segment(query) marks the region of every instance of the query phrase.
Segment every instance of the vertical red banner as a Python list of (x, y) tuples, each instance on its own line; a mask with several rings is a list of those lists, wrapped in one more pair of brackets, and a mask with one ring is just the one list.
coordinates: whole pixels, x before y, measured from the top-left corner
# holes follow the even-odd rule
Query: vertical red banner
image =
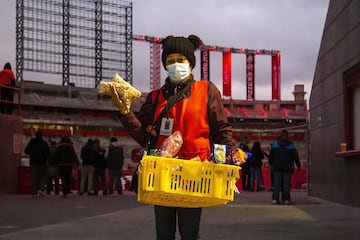
[(230, 51), (225, 51), (227, 52), (223, 52), (223, 96), (230, 96), (231, 98), (231, 89), (232, 71), (232, 56)]
[(255, 98), (255, 54), (249, 53), (247, 54), (246, 55), (246, 70), (247, 96), (247, 100), (254, 100)]
[(272, 55), (272, 100), (280, 100), (281, 89), (280, 82), (281, 78), (280, 71), (280, 54), (279, 52), (274, 55)]
[(210, 54), (209, 49), (202, 49), (201, 52), (201, 80), (210, 80)]

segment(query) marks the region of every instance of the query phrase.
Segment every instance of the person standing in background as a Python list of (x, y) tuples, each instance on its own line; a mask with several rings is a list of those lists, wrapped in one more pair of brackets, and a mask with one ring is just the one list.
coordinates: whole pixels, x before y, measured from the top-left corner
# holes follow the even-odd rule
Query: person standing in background
[(92, 191), (91, 191), (93, 187), (93, 182), (95, 169), (94, 165), (95, 161), (95, 157), (94, 142), (91, 138), (89, 138), (86, 144), (82, 147), (81, 152), (82, 165), (81, 166), (81, 175), (80, 190), (78, 194), (83, 195), (85, 191), (86, 191), (88, 195), (93, 195)]
[(74, 149), (73, 144), (70, 138), (66, 136), (61, 139), (59, 144), (57, 148), (58, 159), (60, 176), (62, 181), (62, 187), (63, 197), (65, 198), (70, 192), (70, 182), (72, 175), (72, 170), (74, 167), (79, 166), (79, 161)]
[[(251, 176), (250, 175), (250, 171), (249, 162), (247, 161), (240, 165), (241, 167), (241, 175), (242, 187), (244, 191), (249, 191), (251, 188), (250, 184), (250, 180)], [(246, 135), (242, 137), (242, 140), (239, 146), (239, 148), (245, 152), (250, 152), (249, 145), (248, 147), (249, 141), (249, 139), (247, 135)]]
[(107, 160), (107, 164), (109, 175), (109, 194), (113, 194), (114, 185), (114, 180), (116, 180), (116, 189), (118, 193), (118, 194), (122, 194), (122, 188), (121, 179), (122, 171), (124, 160), (124, 151), (123, 147), (116, 137), (112, 137), (110, 140), (110, 144), (108, 150), (106, 158)]
[(101, 147), (99, 138), (94, 140), (94, 141), (95, 159), (94, 164), (95, 168), (94, 179), (94, 195), (98, 195), (99, 187), (99, 183), (101, 183), (101, 186), (103, 191), (103, 195), (107, 195), (107, 189), (105, 176), (106, 168), (105, 149)]
[(282, 184), (283, 190), (283, 199), (285, 204), (291, 204), (290, 188), (291, 178), (294, 171), (294, 162), (296, 163), (298, 171), (301, 169), (301, 166), (297, 150), (295, 146), (292, 142), (288, 140), (288, 130), (283, 130), (278, 140), (273, 144), (270, 152), (269, 163), (273, 166), (274, 176), (274, 187), (272, 195), (272, 204), (279, 204), (279, 195)]
[(2, 71), (0, 71), (0, 85), (4, 85), (5, 87), (1, 86), (0, 89), (0, 94), (1, 100), (2, 100), (7, 102), (0, 102), (0, 113), (8, 114), (12, 114), (12, 107), (13, 109), (12, 103), (8, 103), (13, 101), (14, 90), (6, 87), (15, 87), (15, 75), (13, 71), (12, 70), (11, 65), (8, 61), (4, 66)]
[[(268, 166), (270, 170), (270, 188), (267, 190), (272, 192), (273, 191), (274, 181), (274, 176), (273, 169), (272, 165), (271, 165), (269, 160), (270, 156), (270, 153), (272, 145), (271, 143), (268, 151), (264, 151), (264, 155), (268, 158)], [(281, 188), (282, 190), (282, 187)]]
[(30, 159), (30, 166), (32, 185), (32, 192), (33, 196), (45, 196), (44, 190), (47, 179), (47, 158), (50, 151), (48, 144), (44, 139), (43, 141), (43, 134), (39, 129), (36, 133), (35, 138), (31, 139), (25, 148), (25, 154), (29, 155)]
[[(250, 187), (251, 191), (258, 191), (258, 193), (261, 189), (262, 183), (262, 175), (261, 171), (262, 163), (262, 159), (264, 159), (264, 155), (262, 151), (260, 142), (259, 141), (255, 141), (252, 148), (250, 152), (251, 156), (248, 162), (249, 162), (250, 176)], [(256, 189), (255, 186), (255, 179), (256, 181)]]
[(55, 190), (55, 195), (58, 195), (59, 193), (59, 171), (57, 155), (57, 150), (56, 143), (55, 141), (51, 141), (50, 144), (50, 151), (48, 157), (48, 172), (47, 191), (48, 196), (53, 190), (53, 182), (54, 180)]

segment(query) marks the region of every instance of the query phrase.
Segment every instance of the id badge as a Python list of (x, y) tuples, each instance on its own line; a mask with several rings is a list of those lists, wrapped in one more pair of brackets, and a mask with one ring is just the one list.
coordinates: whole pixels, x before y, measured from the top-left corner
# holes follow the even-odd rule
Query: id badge
[(161, 122), (160, 131), (160, 135), (169, 136), (172, 134), (173, 127), (174, 121), (174, 119), (170, 118), (162, 118)]

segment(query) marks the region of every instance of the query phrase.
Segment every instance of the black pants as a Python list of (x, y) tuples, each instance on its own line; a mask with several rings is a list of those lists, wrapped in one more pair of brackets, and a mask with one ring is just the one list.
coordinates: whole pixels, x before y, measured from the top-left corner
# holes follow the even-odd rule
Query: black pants
[(250, 190), (250, 168), (248, 164), (243, 164), (245, 165), (241, 166), (242, 168), (241, 177), (243, 190)]
[(47, 187), (47, 192), (49, 195), (52, 190), (53, 192), (53, 180), (54, 182), (55, 192), (56, 196), (59, 192), (59, 177), (52, 176), (48, 176)]
[(61, 176), (62, 184), (62, 189), (63, 195), (70, 193), (70, 179), (72, 175), (72, 166), (59, 166), (60, 178)]
[(105, 169), (101, 168), (97, 168), (95, 169), (94, 178), (94, 194), (97, 195), (99, 190), (99, 186), (101, 183), (101, 187), (103, 191), (103, 195), (106, 195), (107, 193), (107, 189), (105, 175)]
[(44, 191), (45, 186), (47, 179), (47, 165), (45, 164), (33, 164), (30, 166), (32, 185), (32, 194), (37, 194), (38, 191)]
[[(13, 96), (14, 94), (12, 89), (8, 89), (3, 87), (1, 88), (0, 89), (0, 94), (1, 100), (5, 100), (11, 102), (13, 101)], [(13, 109), (12, 103), (2, 102), (0, 102), (0, 113), (7, 114), (12, 114), (12, 107)]]
[(156, 222), (156, 228), (157, 240), (175, 240), (176, 226), (177, 220), (180, 235), (182, 240), (195, 240), (199, 238), (199, 231), (201, 215), (201, 208), (182, 208), (172, 207), (154, 206)]

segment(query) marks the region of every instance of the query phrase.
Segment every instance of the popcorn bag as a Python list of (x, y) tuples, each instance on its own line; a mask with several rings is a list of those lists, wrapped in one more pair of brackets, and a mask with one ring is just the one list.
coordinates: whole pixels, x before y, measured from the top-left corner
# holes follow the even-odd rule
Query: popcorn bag
[(126, 114), (130, 112), (131, 103), (135, 100), (141, 97), (141, 92), (132, 86), (127, 82), (123, 79), (116, 73), (114, 77), (111, 82), (107, 82), (101, 81), (100, 83), (99, 92), (108, 94), (112, 96), (112, 99), (118, 108), (121, 114)]

